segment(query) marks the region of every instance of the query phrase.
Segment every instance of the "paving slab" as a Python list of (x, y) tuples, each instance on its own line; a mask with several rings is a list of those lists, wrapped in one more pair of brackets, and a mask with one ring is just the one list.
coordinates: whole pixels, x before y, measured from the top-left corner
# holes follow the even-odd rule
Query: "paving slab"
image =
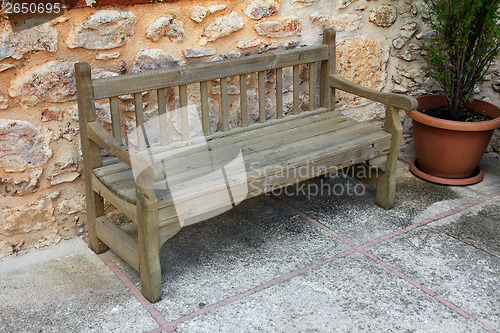
[[(355, 244), (359, 245), (388, 234), (396, 230), (402, 229), (425, 219), (450, 210), (480, 197), (479, 195), (460, 187), (451, 187), (430, 183), (419, 179), (412, 175), (405, 164), (399, 163), (397, 174), (396, 199), (394, 208), (390, 210), (385, 210), (375, 205), (376, 190), (372, 187), (365, 185), (354, 179), (340, 174), (333, 174), (330, 179), (315, 179), (302, 183), (305, 191), (291, 189), (286, 193), (282, 193), (279, 197), (289, 204), (322, 223)], [(307, 188), (314, 189), (318, 187), (326, 189), (316, 195), (308, 195)]]
[(101, 259), (88, 249), (87, 245), (81, 238), (76, 238), (47, 249), (32, 251), (20, 257), (11, 256), (0, 260), (0, 333), (37, 332), (141, 332), (159, 327), (157, 323), (108, 267), (104, 265)]
[(441, 219), (428, 225), (436, 232), (440, 232), (459, 240), (469, 245), (477, 248), (500, 259), (500, 202), (496, 203), (491, 201), (487, 201), (443, 219)]
[(176, 327), (176, 332), (337, 332), (482, 332), (483, 330), (468, 320), (458, 315), (438, 301), (409, 284), (362, 254), (355, 253), (332, 262), (282, 283), (185, 322)]
[(366, 250), (417, 282), (449, 301), (454, 305), (495, 330), (500, 330), (500, 313), (498, 309), (500, 298), (500, 259), (441, 232), (431, 224), (425, 227), (397, 237), (366, 249)]
[[(164, 290), (163, 300), (153, 305), (170, 321), (231, 296), (239, 294), (264, 283), (276, 277), (310, 265), (335, 255), (349, 248), (325, 231), (313, 225), (267, 196), (264, 195), (244, 201), (234, 209), (209, 220), (189, 226), (164, 244), (160, 252), (160, 257), (162, 268), (162, 286)], [(138, 286), (140, 277), (114, 255), (112, 258)]]
[(485, 154), (480, 162), (480, 166), (483, 170), (485, 174), (484, 179), (480, 182), (476, 184), (470, 186), (471, 189), (475, 190), (484, 194), (491, 194), (496, 192), (500, 192), (500, 158), (496, 155)]

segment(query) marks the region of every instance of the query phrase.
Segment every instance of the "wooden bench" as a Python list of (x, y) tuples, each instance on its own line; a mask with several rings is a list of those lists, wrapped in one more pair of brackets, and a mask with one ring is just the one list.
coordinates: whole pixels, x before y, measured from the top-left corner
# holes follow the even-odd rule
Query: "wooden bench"
[[(209, 63), (190, 65), (107, 78), (92, 79), (90, 66), (85, 63), (76, 63), (76, 80), (86, 192), (87, 224), (90, 246), (97, 254), (105, 251), (108, 246), (140, 273), (142, 294), (152, 303), (162, 298), (159, 250), (165, 241), (180, 231), (179, 215), (190, 212), (178, 212), (168, 186), (161, 191), (150, 185), (162, 178), (158, 165), (135, 177), (132, 169), (131, 154), (122, 134), (122, 125), (120, 121), (119, 96), (130, 94), (134, 97), (136, 127), (144, 126), (143, 92), (149, 91), (156, 96), (159, 117), (167, 113), (166, 87), (178, 87), (180, 107), (188, 105), (188, 84), (197, 84), (199, 88), (203, 141), (190, 137), (186, 114), (182, 113), (182, 141), (163, 144), (158, 147), (141, 147), (157, 161), (163, 160), (178, 174), (177, 179), (188, 181), (205, 172), (202, 166), (185, 166), (185, 156), (196, 153), (195, 142), (205, 142), (212, 150), (223, 154), (228, 144), (235, 145), (242, 153), (248, 185), (248, 198), (363, 162), (378, 168), (376, 204), (386, 209), (392, 208), (395, 195), (395, 170), (402, 132), (398, 110), (416, 110), (417, 101), (410, 97), (372, 91), (349, 82), (338, 76), (335, 71), (335, 30), (324, 30), (324, 44)], [(357, 122), (335, 111), (335, 89), (340, 89), (387, 105), (384, 129)], [(138, 225), (138, 241), (123, 231), (104, 214), (104, 198)], [(228, 77), (239, 77), (241, 126), (230, 128), (228, 98)], [(220, 130), (210, 134), (208, 86), (211, 80), (220, 80)], [(251, 74), (257, 76), (259, 118), (257, 123), (248, 124), (247, 76)], [(270, 70), (275, 71), (276, 116), (266, 121), (266, 75)], [(291, 66), (293, 86), (293, 104), (291, 112), (284, 117), (283, 92), (283, 70)], [(300, 66), (308, 66), (309, 82), (309, 106), (307, 111), (299, 111)], [(96, 118), (96, 100), (109, 100), (112, 123), (110, 132)], [(217, 193), (223, 193), (228, 188), (212, 188), (207, 183), (207, 192), (199, 194), (208, 205), (202, 208), (204, 213), (217, 208)], [(101, 148), (115, 158), (101, 158)], [(165, 131), (164, 124), (160, 122), (160, 129)]]

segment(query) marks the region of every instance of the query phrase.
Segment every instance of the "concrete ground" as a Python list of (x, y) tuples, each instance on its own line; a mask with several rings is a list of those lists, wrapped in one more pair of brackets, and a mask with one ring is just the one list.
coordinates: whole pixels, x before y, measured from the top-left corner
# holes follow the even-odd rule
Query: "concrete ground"
[(245, 201), (229, 212), (209, 220), (185, 228), (161, 248), (164, 300), (152, 305), (140, 295), (138, 274), (111, 252), (97, 256), (88, 249), (84, 240), (77, 238), (44, 250), (32, 251), (22, 256), (10, 256), (0, 261), (0, 332), (367, 332), (499, 332), (500, 325), (500, 160), (487, 156), (480, 163), (486, 175), (482, 183), (464, 187), (448, 187), (424, 182), (407, 171), (412, 152), (410, 147), (404, 147), (398, 168), (398, 182), (395, 208), (387, 212), (374, 205), (375, 191), (350, 178), (337, 175), (328, 180), (315, 179), (272, 196), (262, 196)]

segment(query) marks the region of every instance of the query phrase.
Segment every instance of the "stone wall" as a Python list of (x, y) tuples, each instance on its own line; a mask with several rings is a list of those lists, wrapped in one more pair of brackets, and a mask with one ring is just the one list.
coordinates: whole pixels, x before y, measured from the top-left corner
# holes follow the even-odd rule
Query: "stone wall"
[[(390, 92), (418, 95), (437, 91), (431, 81), (423, 77), (420, 68), (422, 64), (419, 42), (428, 32), (418, 17), (420, 2), (408, 0), (242, 0), (184, 1), (123, 6), (115, 5), (75, 8), (48, 21), (45, 17), (35, 16), (19, 21), (12, 28), (10, 20), (2, 18), (0, 22), (0, 210), (0, 257), (25, 248), (45, 246), (84, 232), (85, 208), (73, 63), (83, 61), (91, 64), (95, 78), (198, 62), (215, 60), (321, 43), (323, 28), (333, 27), (337, 29), (337, 68), (341, 76), (367, 87)], [(384, 116), (384, 107), (346, 94), (338, 93), (338, 107), (350, 116), (363, 121), (380, 122)], [(496, 63), (479, 97), (500, 105), (500, 62)], [(133, 109), (129, 100), (125, 97), (120, 101), (126, 126), (133, 127)], [(99, 120), (109, 123), (109, 107), (98, 107)], [(217, 106), (218, 87), (215, 81), (211, 85), (211, 104)], [(214, 130), (219, 125), (218, 110), (214, 106), (211, 121)], [(239, 95), (238, 83), (230, 81), (230, 94)], [(238, 119), (233, 113), (230, 120), (234, 126)], [(301, 95), (301, 101), (307, 104), (307, 96)], [(285, 106), (290, 95), (285, 90)], [(498, 141), (492, 149), (500, 151)], [(266, 83), (273, 83), (272, 73)], [(410, 127), (410, 121), (405, 120), (405, 128)], [(191, 100), (196, 101), (196, 94), (192, 92)], [(308, 79), (303, 74), (302, 83)]]

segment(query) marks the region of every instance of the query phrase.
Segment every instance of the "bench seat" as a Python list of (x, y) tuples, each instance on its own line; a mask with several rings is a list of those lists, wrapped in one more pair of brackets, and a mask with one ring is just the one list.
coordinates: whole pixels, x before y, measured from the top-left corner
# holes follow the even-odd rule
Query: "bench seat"
[[(388, 154), (391, 142), (391, 135), (380, 128), (357, 122), (336, 111), (327, 111), (322, 108), (312, 112), (269, 121), (263, 124), (255, 124), (245, 128), (237, 128), (222, 135), (216, 134), (205, 139), (213, 154), (225, 152), (226, 144), (233, 144), (241, 150), (246, 170), (247, 180), (249, 184), (248, 198), (335, 170)], [(95, 177), (94, 182), (97, 188), (107, 188), (117, 197), (131, 205), (129, 217), (134, 220), (136, 210), (132, 206), (136, 204), (136, 186), (131, 167), (115, 158), (93, 171)], [(178, 177), (179, 181), (194, 179), (213, 170), (205, 166), (199, 166), (186, 170), (186, 163), (181, 163), (183, 159), (197, 160), (196, 155), (204, 152), (200, 150), (176, 155), (163, 161), (172, 167), (179, 166), (177, 174), (170, 172), (169, 177)], [(169, 191), (157, 190), (160, 228), (177, 221), (178, 216), (173, 205), (173, 201)], [(219, 190), (207, 185), (207, 193), (198, 193), (198, 195), (210, 195)], [(157, 155), (168, 150), (168, 146), (154, 151)], [(109, 200), (117, 200), (105, 193), (99, 193)], [(225, 161), (221, 159), (220, 163), (223, 167)], [(189, 141), (184, 143), (189, 148)], [(289, 172), (294, 174), (285, 176)]]

